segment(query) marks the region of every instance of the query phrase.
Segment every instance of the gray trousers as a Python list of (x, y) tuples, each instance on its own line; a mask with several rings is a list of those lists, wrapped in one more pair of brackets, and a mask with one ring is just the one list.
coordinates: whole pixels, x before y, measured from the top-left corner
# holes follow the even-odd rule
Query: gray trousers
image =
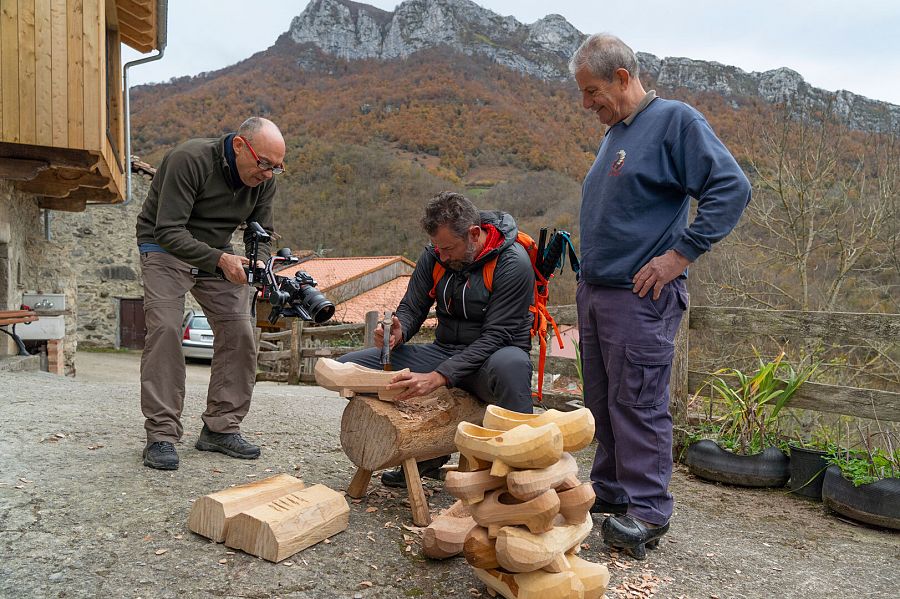
[[(528, 354), (520, 348), (508, 346), (500, 349), (489, 357), (478, 371), (461, 379), (457, 386), (473, 394), (482, 401), (521, 413), (532, 413), (531, 377), (532, 365)], [(391, 363), (395, 371), (408, 368), (415, 373), (428, 373), (434, 371), (440, 364), (463, 351), (466, 346), (449, 346), (432, 343), (428, 344), (403, 344), (391, 350)], [(370, 368), (381, 369), (380, 348), (370, 348), (343, 355), (338, 361), (359, 364)]]
[(141, 405), (148, 442), (162, 441), (177, 442), (184, 431), (180, 420), (185, 396), (185, 364), (181, 351), (183, 314), (185, 295), (189, 290), (202, 307), (213, 329), (214, 342), (210, 381), (203, 420), (212, 431), (223, 433), (238, 432), (240, 423), (249, 410), (256, 370), (255, 339), (249, 309), (250, 285), (237, 285), (221, 279), (193, 278), (189, 265), (169, 254), (161, 252), (141, 253), (141, 264), (144, 286), (144, 308), (147, 330), (141, 364)]
[(591, 473), (595, 493), (602, 500), (613, 503), (628, 503), (628, 514), (658, 526), (668, 522), (673, 510), (673, 499), (667, 490), (672, 474), (672, 419), (669, 409), (669, 381), (674, 352), (674, 338), (687, 303), (687, 296), (684, 279), (676, 279), (664, 287), (658, 300), (652, 300), (652, 291), (642, 299), (630, 290), (579, 283), (577, 294), (577, 305), (580, 346), (583, 363), (585, 403), (595, 418), (598, 445)]

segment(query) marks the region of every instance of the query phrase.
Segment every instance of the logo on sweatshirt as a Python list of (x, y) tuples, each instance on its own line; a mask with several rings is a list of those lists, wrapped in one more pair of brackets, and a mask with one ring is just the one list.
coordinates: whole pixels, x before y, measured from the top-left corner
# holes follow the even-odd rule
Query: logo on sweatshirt
[(608, 176), (619, 176), (625, 161), (626, 153), (624, 150), (620, 150), (616, 153), (617, 159), (613, 164), (609, 173)]

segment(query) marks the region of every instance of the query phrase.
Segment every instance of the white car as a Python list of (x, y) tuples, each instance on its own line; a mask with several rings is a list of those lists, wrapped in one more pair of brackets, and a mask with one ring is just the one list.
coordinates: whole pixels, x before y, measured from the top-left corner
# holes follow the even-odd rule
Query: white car
[(214, 335), (206, 316), (201, 311), (188, 310), (185, 314), (182, 325), (183, 336), (182, 345), (182, 353), (185, 359), (193, 359), (212, 360)]

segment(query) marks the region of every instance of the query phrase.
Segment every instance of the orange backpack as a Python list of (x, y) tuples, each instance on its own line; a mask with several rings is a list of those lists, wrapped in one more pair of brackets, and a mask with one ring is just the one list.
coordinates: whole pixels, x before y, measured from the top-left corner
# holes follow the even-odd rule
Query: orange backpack
[[(537, 391), (532, 393), (538, 400), (542, 402), (543, 381), (547, 350), (547, 338), (548, 328), (552, 327), (561, 350), (564, 346), (557, 324), (547, 309), (549, 293), (549, 280), (552, 276), (552, 267), (550, 276), (545, 276), (539, 267), (542, 262), (541, 250), (537, 242), (526, 233), (519, 231), (516, 240), (527, 252), (535, 274), (534, 301), (529, 309), (533, 316), (533, 323), (531, 329), (531, 337), (538, 336), (540, 348), (539, 354)], [(482, 272), (484, 282), (488, 291), (492, 293), (493, 277), (499, 254), (484, 265)], [(433, 286), (430, 294), (432, 298), (436, 297), (436, 290), (438, 283), (443, 276), (446, 270), (443, 265), (436, 261), (433, 270)], [(577, 266), (572, 252), (573, 267)]]

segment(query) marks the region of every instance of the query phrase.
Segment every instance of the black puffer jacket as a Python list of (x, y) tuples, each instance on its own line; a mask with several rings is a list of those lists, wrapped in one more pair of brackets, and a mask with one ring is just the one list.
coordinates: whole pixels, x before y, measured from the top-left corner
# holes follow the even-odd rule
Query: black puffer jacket
[[(438, 324), (435, 337), (438, 344), (464, 350), (440, 365), (436, 370), (448, 379), (450, 386), (456, 385), (460, 379), (477, 371), (487, 358), (502, 347), (515, 346), (529, 352), (532, 318), (528, 308), (533, 304), (534, 275), (530, 260), (524, 248), (515, 241), (519, 230), (511, 215), (501, 212), (481, 212), (482, 224), (491, 224), (499, 230), (505, 239), (500, 246), (459, 272), (448, 268), (435, 289), (435, 299), (429, 295), (434, 286), (433, 270), (438, 258), (432, 245), (427, 246), (418, 261), (406, 293), (397, 310), (405, 341), (417, 333), (436, 299)], [(485, 286), (482, 274), (483, 266), (498, 255), (491, 293)]]

